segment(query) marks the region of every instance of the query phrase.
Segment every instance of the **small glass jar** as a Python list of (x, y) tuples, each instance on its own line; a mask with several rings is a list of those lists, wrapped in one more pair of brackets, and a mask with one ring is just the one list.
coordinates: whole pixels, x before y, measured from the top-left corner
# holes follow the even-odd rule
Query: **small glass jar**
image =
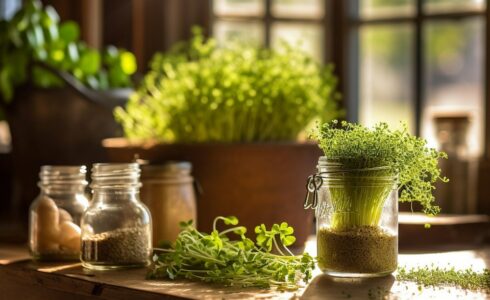
[(387, 167), (356, 169), (347, 168), (334, 160), (329, 160), (325, 157), (321, 157), (317, 167), (317, 174), (309, 178), (308, 191), (314, 193), (314, 200), (310, 203), (305, 203), (306, 206), (312, 206), (316, 209), (318, 265), (323, 272), (332, 276), (349, 277), (375, 277), (389, 275), (397, 269), (398, 243), (398, 202), (397, 177), (392, 175)]
[(180, 230), (179, 222), (192, 220), (195, 225), (197, 224), (197, 211), (194, 184), (194, 180), (191, 174), (192, 165), (188, 162), (169, 162), (162, 165), (141, 165), (142, 173), (141, 180), (142, 184), (141, 193), (141, 200), (149, 207), (153, 220), (153, 239), (154, 245), (164, 247), (175, 242)]
[(135, 163), (127, 164), (94, 164), (92, 171), (92, 180), (91, 187), (93, 191), (92, 200), (89, 206), (83, 215), (81, 223), (82, 237), (82, 251), (81, 258), (83, 266), (90, 269), (101, 270), (115, 269), (147, 266), (150, 262), (150, 256), (152, 252), (151, 223), (151, 216), (149, 210), (139, 199), (139, 190), (141, 185), (139, 181), (140, 175), (139, 165)]
[(30, 207), (29, 218), (29, 246), (32, 257), (36, 260), (51, 261), (78, 260), (80, 255), (80, 235), (81, 237), (80, 223), (81, 217), (84, 211), (88, 206), (88, 200), (85, 193), (87, 184), (86, 177), (86, 166), (43, 166), (39, 174), (40, 180), (38, 184), (41, 190), (39, 195), (33, 202)]

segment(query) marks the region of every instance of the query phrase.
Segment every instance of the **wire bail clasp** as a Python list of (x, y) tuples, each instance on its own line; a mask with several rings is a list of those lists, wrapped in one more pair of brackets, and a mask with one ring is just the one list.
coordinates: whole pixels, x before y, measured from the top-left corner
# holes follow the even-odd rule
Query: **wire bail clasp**
[[(321, 187), (323, 184), (323, 179), (320, 172), (316, 174), (308, 176), (306, 187), (307, 191), (305, 198), (304, 205), (304, 209), (316, 209), (318, 205), (318, 191)], [(313, 198), (311, 202), (311, 200), (312, 196)]]

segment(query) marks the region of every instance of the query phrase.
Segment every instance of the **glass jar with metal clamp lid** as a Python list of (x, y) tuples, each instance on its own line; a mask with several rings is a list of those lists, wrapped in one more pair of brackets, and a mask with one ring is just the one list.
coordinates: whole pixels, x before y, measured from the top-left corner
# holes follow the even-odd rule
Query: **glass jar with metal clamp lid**
[(333, 159), (322, 157), (318, 161), (317, 174), (309, 176), (307, 186), (308, 192), (305, 202), (305, 209), (315, 209), (317, 237), (318, 265), (321, 270), (329, 275), (347, 277), (372, 277), (388, 275), (397, 269), (398, 242), (398, 200), (397, 177), (390, 174), (386, 167), (359, 169), (348, 169)]

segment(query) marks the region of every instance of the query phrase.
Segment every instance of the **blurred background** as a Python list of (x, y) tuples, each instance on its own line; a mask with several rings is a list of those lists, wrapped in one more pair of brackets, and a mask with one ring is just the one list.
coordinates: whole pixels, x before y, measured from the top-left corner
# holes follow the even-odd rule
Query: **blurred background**
[[(486, 0), (69, 0), (42, 0), (43, 4), (51, 5), (57, 10), (61, 20), (73, 20), (80, 25), (82, 39), (90, 46), (97, 48), (110, 44), (130, 50), (134, 53), (139, 67), (137, 73), (144, 74), (154, 53), (168, 50), (177, 42), (190, 38), (192, 25), (202, 26), (205, 35), (214, 36), (221, 45), (237, 38), (257, 45), (274, 48), (283, 40), (297, 47), (301, 47), (320, 63), (334, 63), (339, 82), (339, 91), (342, 95), (341, 106), (345, 111), (347, 120), (370, 125), (382, 120), (397, 128), (402, 120), (407, 122), (411, 132), (427, 139), (430, 145), (447, 152), (450, 158), (441, 167), (451, 183), (436, 190), (436, 197), (444, 212), (456, 214), (490, 214), (490, 186), (487, 181), (490, 171), (490, 115), (488, 78), (490, 69), (488, 43), (490, 14)], [(0, 236), (12, 236), (17, 219), (26, 212), (15, 205), (15, 185), (11, 185), (14, 172), (9, 125), (5, 120), (0, 122)], [(0, 0), (0, 19), (9, 20), (22, 5), (22, 0)]]

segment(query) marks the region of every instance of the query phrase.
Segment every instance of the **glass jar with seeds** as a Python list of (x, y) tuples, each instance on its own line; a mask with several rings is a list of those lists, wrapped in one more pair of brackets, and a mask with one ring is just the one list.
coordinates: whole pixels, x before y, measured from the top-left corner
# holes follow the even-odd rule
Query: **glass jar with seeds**
[(194, 180), (191, 174), (192, 165), (188, 162), (178, 162), (170, 161), (160, 165), (141, 164), (142, 173), (141, 180), (143, 184), (141, 191), (141, 200), (148, 206), (153, 217), (153, 242), (156, 247), (161, 247), (173, 244), (181, 231), (179, 222), (193, 220), (193, 225), (197, 224), (197, 207)]
[(39, 174), (40, 179), (38, 185), (41, 191), (39, 195), (33, 202), (30, 207), (29, 218), (29, 247), (32, 257), (36, 260), (51, 261), (78, 260), (80, 255), (80, 222), (83, 212), (88, 206), (88, 200), (85, 193), (87, 184), (86, 177), (86, 166), (43, 166)]
[(95, 164), (92, 169), (92, 182), (91, 187), (93, 191), (92, 201), (82, 218), (82, 251), (81, 258), (83, 266), (90, 269), (103, 270), (145, 266), (149, 264), (152, 250), (152, 231), (151, 216), (149, 210), (139, 199), (140, 179), (140, 169), (138, 164), (134, 163), (126, 164)]

